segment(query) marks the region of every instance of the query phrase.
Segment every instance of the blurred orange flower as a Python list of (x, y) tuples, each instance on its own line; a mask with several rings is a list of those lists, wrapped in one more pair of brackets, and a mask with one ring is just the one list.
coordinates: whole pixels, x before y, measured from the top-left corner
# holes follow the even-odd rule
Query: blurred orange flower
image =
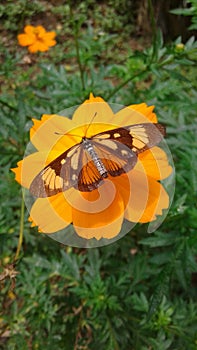
[(17, 36), (19, 44), (22, 46), (28, 46), (28, 48), (29, 52), (34, 53), (39, 52), (37, 51), (43, 52), (48, 51), (50, 46), (51, 47), (55, 45), (56, 45), (56, 41), (54, 39), (56, 35), (56, 33), (52, 31), (53, 32), (46, 32), (45, 28), (42, 26), (37, 26), (35, 27), (30, 25), (26, 25), (24, 29), (25, 34), (20, 34)]
[[(139, 222), (144, 223), (156, 220), (157, 215), (161, 215), (163, 210), (169, 208), (169, 197), (160, 181), (168, 177), (172, 173), (172, 168), (169, 164), (166, 153), (157, 145), (139, 154), (135, 166), (128, 172), (114, 177), (109, 175), (103, 182), (100, 187), (88, 192), (82, 192), (72, 187), (62, 192), (36, 199), (30, 209), (30, 220), (33, 226), (37, 225), (40, 231), (47, 233), (53, 233), (59, 231), (72, 224), (78, 236), (89, 240), (93, 238), (99, 239), (104, 238), (110, 239), (118, 236), (124, 219), (133, 223)], [(81, 139), (85, 136), (90, 139), (93, 135), (115, 129), (114, 128), (145, 123), (157, 123), (157, 118), (152, 106), (148, 107), (145, 103), (134, 105), (121, 109), (115, 115), (107, 103), (101, 98), (90, 94), (90, 98), (75, 110), (72, 120), (58, 115), (43, 115), (41, 121), (35, 120), (30, 132), (31, 141), (37, 151), (18, 162), (18, 168), (12, 169), (16, 176), (16, 180), (26, 188), (29, 189), (34, 179), (44, 167), (61, 156), (63, 152), (80, 143)], [(54, 177), (54, 172), (50, 172), (47, 181), (51, 181), (52, 186), (59, 186), (59, 176)], [(72, 166), (69, 162), (67, 170)], [(77, 158), (77, 153), (73, 153), (74, 157)], [(72, 163), (74, 168), (76, 163)]]

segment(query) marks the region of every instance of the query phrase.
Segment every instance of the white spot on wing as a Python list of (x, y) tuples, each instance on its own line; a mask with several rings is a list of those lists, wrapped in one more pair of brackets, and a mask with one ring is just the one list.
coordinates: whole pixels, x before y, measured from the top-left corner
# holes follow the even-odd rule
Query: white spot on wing
[(102, 135), (97, 136), (100, 138), (98, 139), (106, 139), (110, 138), (110, 134), (106, 133)]
[(80, 153), (80, 150), (79, 149), (76, 151), (77, 152), (73, 154), (71, 158), (71, 166), (75, 171), (78, 167)]
[(56, 177), (54, 169), (51, 173), (51, 175), (49, 181), (45, 183), (49, 186), (50, 189), (55, 189), (55, 179)]
[(116, 138), (117, 138), (121, 137), (120, 133), (114, 133), (113, 137)]
[(70, 150), (67, 154), (67, 157), (71, 157), (76, 151), (76, 150), (75, 146), (74, 148)]
[(74, 181), (78, 179), (76, 178), (78, 178), (76, 174), (74, 174), (72, 176), (72, 180)]
[(55, 181), (55, 188), (57, 189), (62, 188), (63, 184), (63, 180), (60, 176), (56, 176)]
[(122, 149), (121, 152), (122, 157), (123, 156), (126, 156), (130, 153), (126, 150)]
[(145, 143), (137, 139), (134, 139), (133, 141), (133, 145), (139, 149), (142, 149), (145, 145)]
[(111, 140), (104, 140), (100, 142), (103, 142), (101, 143), (108, 147), (114, 150), (117, 150), (118, 146), (117, 146), (116, 142), (115, 142)]
[(144, 143), (146, 144), (150, 141), (149, 140), (146, 129), (145, 128), (143, 125), (139, 125), (137, 126), (132, 126), (130, 130), (130, 134), (131, 136), (136, 138), (136, 139), (140, 140)]
[(68, 187), (69, 183), (69, 181), (67, 180), (65, 181), (64, 182), (64, 187)]
[(54, 174), (54, 170), (50, 167), (46, 169), (42, 175), (42, 180), (46, 182), (47, 183), (49, 183), (50, 180), (49, 180), (52, 174), (53, 172)]

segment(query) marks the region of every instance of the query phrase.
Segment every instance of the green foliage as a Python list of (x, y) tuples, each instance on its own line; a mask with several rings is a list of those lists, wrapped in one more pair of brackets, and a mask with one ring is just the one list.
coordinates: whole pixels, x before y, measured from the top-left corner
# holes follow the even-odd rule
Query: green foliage
[[(122, 38), (128, 37), (127, 31), (123, 33), (119, 29), (123, 14), (119, 7), (120, 1), (115, 1), (116, 17), (120, 12), (114, 32), (107, 32), (114, 20), (111, 1), (103, 5), (106, 15), (104, 31), (98, 9), (93, 13), (94, 1), (80, 2), (80, 8), (63, 4), (56, 6), (50, 4), (49, 11), (63, 27), (56, 46), (45, 54), (28, 56), (26, 49), (3, 45), (1, 49), (3, 56), (0, 78), (3, 83), (0, 98), (0, 140), (1, 144), (0, 173), (0, 188), (2, 200), (0, 206), (0, 278), (1, 286), (0, 305), (0, 350), (61, 349), (156, 350), (196, 350), (197, 306), (196, 297), (197, 211), (196, 205), (197, 177), (196, 76), (196, 42), (193, 36), (184, 44), (180, 38), (167, 45), (163, 43), (162, 34), (158, 31), (153, 43), (141, 50), (131, 49), (126, 41), (120, 45)], [(167, 126), (167, 141), (170, 147), (176, 167), (176, 189), (174, 202), (165, 221), (157, 231), (147, 237), (145, 225), (136, 226), (134, 230), (112, 245), (87, 250), (61, 246), (29, 226), (27, 212), (24, 218), (21, 203), (21, 190), (10, 170), (23, 156), (33, 118), (40, 119), (42, 114), (55, 113), (84, 101), (91, 91), (109, 101), (126, 105), (144, 102), (155, 105), (159, 120)], [(19, 7), (8, 13), (8, 6), (14, 5), (9, 1), (0, 6), (5, 21), (17, 15), (10, 30), (14, 41), (16, 25), (20, 19)], [(30, 23), (38, 2), (29, 3), (18, 0), (17, 5), (25, 3), (29, 10), (25, 12), (24, 20)], [(18, 241), (18, 234), (23, 231), (23, 245), (18, 259), (14, 262)], [(24, 54), (31, 58), (28, 64), (23, 62)], [(71, 27), (73, 33), (63, 42)], [(94, 23), (88, 21), (90, 15), (96, 19)], [(47, 10), (45, 2), (41, 5)]]
[(44, 12), (44, 8), (40, 2), (36, 0), (32, 1), (33, 2), (26, 0), (18, 0), (14, 2), (12, 0), (8, 0), (4, 3), (0, 4), (0, 17), (4, 26), (5, 29), (12, 30), (18, 30), (18, 26), (23, 26), (24, 24), (24, 19), (32, 16), (38, 13), (40, 13)]
[(186, 0), (185, 2), (185, 6), (184, 8), (180, 8), (172, 10), (170, 12), (177, 15), (190, 16), (191, 18), (192, 23), (189, 27), (190, 30), (196, 30), (197, 28), (197, 1), (195, 0)]

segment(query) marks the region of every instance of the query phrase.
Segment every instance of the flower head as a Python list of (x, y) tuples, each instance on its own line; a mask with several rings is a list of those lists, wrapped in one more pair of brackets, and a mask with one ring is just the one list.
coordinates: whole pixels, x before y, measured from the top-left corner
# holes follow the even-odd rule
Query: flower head
[[(157, 215), (161, 215), (163, 210), (169, 208), (169, 196), (160, 181), (168, 177), (172, 173), (172, 168), (169, 164), (166, 153), (156, 145), (138, 154), (137, 158), (133, 162), (133, 166), (129, 166), (130, 157), (125, 164), (126, 171), (120, 172), (120, 160), (115, 151), (117, 142), (119, 147), (121, 142), (115, 140), (110, 144), (111, 140), (106, 140), (112, 133), (114, 129), (135, 125), (135, 132), (146, 138), (141, 123), (157, 123), (157, 118), (153, 106), (149, 107), (144, 103), (121, 109), (115, 114), (107, 103), (101, 98), (90, 94), (90, 98), (76, 109), (72, 119), (57, 115), (43, 115), (41, 120), (33, 120), (34, 124), (30, 131), (31, 144), (38, 150), (18, 163), (18, 168), (12, 169), (16, 176), (16, 181), (26, 188), (31, 190), (34, 179), (38, 178), (37, 187), (41, 186), (36, 193), (42, 193), (29, 208), (32, 226), (38, 225), (40, 231), (47, 233), (61, 232), (71, 224), (75, 231), (75, 235), (88, 241), (94, 240), (98, 241), (104, 239), (108, 240), (115, 239), (129, 231), (137, 222), (144, 223), (156, 220)], [(83, 148), (83, 138), (90, 140), (98, 134), (103, 136), (103, 143), (97, 160), (102, 162), (107, 169), (112, 169), (99, 185), (90, 190), (80, 191), (76, 185), (80, 178), (88, 186), (95, 177), (95, 154), (91, 157)], [(64, 238), (59, 240), (67, 244), (79, 245), (82, 243), (74, 243), (67, 233), (63, 233)], [(63, 178), (66, 184), (73, 179), (77, 181), (72, 185), (53, 192), (54, 188), (61, 189)], [(45, 182), (45, 189), (49, 188), (53, 191), (47, 196), (40, 190)], [(121, 144), (120, 152), (124, 156), (128, 151), (128, 147)], [(141, 145), (140, 139), (133, 135), (133, 139), (137, 140), (133, 149)], [(106, 153), (104, 146), (111, 147), (112, 154)], [(121, 230), (125, 219), (130, 226)], [(120, 136), (118, 131), (113, 134), (115, 138)], [(59, 167), (60, 162), (62, 166), (61, 171)], [(43, 168), (47, 169), (43, 175)], [(63, 167), (66, 161), (67, 167)]]
[(185, 49), (185, 45), (182, 43), (177, 43), (175, 46), (175, 51), (178, 53), (180, 53), (184, 51)]
[(48, 51), (49, 47), (56, 45), (56, 41), (54, 39), (57, 33), (53, 32), (46, 32), (45, 28), (42, 26), (37, 26), (35, 27), (30, 25), (26, 25), (24, 29), (24, 34), (20, 34), (17, 36), (19, 44), (22, 46), (28, 46), (28, 48), (29, 52), (34, 53), (39, 52), (37, 51), (43, 52)]

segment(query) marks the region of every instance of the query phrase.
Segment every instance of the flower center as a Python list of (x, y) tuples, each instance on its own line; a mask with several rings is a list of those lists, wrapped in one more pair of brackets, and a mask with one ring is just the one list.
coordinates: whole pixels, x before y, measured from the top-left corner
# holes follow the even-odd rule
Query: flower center
[(33, 31), (35, 35), (39, 35), (39, 31), (40, 32), (37, 28), (34, 28), (34, 31)]
[(44, 42), (42, 35), (43, 34), (41, 34), (39, 29), (35, 28), (34, 31), (35, 37), (36, 35), (36, 40), (42, 42)]

